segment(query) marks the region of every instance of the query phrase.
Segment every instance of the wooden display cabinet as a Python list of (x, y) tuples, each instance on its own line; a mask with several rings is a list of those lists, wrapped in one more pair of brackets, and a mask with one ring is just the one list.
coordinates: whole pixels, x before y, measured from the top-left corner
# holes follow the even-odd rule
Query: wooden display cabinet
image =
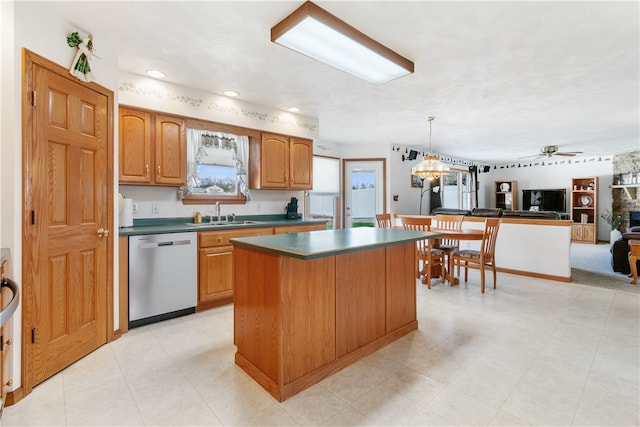
[(571, 184), (571, 219), (573, 220), (571, 242), (588, 243), (597, 243), (598, 205), (598, 177), (585, 177), (583, 178), (573, 178)]
[(517, 181), (494, 181), (495, 207), (500, 208), (504, 210), (517, 210), (518, 205), (517, 202)]
[(186, 128), (184, 118), (125, 107), (119, 107), (119, 183), (125, 184), (176, 186), (186, 185)]

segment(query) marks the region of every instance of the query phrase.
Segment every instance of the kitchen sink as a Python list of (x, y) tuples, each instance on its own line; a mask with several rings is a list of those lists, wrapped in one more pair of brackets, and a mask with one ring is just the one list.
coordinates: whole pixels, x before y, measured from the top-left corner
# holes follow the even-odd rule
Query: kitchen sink
[(196, 227), (222, 226), (227, 225), (242, 225), (257, 224), (261, 224), (264, 222), (249, 220), (243, 221), (226, 221), (214, 222), (192, 223), (185, 223), (185, 225)]

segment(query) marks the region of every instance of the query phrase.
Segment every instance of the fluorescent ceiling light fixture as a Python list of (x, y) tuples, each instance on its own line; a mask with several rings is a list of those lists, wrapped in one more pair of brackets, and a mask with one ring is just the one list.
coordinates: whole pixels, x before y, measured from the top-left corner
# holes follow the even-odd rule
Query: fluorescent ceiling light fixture
[(367, 36), (338, 18), (311, 2), (307, 1), (287, 17), (271, 29), (271, 41), (286, 47), (377, 85), (414, 72), (414, 66), (412, 62)]
[(293, 113), (296, 113), (300, 111), (300, 109), (296, 107), (291, 107), (286, 110)]
[(166, 74), (160, 71), (156, 70), (148, 70), (147, 69), (146, 74), (150, 76), (150, 77), (157, 78), (161, 79), (166, 77)]
[(224, 95), (231, 97), (235, 97), (239, 96), (239, 92), (232, 90), (226, 90), (222, 93), (224, 93)]

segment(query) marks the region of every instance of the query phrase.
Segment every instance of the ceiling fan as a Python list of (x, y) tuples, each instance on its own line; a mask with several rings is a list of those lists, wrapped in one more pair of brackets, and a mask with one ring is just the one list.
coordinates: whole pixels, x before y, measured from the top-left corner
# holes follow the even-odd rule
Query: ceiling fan
[(536, 155), (527, 157), (534, 157), (538, 158), (543, 157), (551, 158), (553, 156), (566, 156), (568, 157), (575, 156), (578, 154), (582, 154), (582, 151), (567, 152), (563, 152), (559, 151), (559, 147), (556, 145), (551, 145), (542, 147), (540, 153)]

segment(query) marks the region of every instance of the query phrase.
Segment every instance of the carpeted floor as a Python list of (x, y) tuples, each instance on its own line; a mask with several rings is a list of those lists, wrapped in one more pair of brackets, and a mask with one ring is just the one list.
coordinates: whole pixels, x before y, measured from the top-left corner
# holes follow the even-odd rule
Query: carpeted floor
[(572, 277), (573, 282), (592, 286), (603, 287), (611, 289), (640, 293), (640, 285), (630, 285), (631, 278), (624, 274), (613, 272), (611, 264), (611, 254), (609, 250), (610, 247), (608, 243), (602, 244), (584, 244), (572, 243), (571, 248), (571, 255)]

